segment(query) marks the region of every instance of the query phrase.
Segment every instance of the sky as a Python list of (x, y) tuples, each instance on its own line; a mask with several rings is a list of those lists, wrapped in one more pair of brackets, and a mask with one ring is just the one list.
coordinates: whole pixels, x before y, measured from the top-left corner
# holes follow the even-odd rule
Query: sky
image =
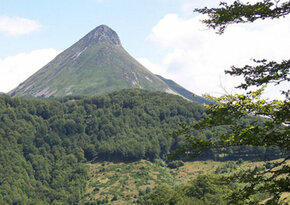
[[(232, 65), (241, 66), (251, 63), (251, 59), (266, 59), (280, 61), (284, 59), (289, 59), (290, 47), (290, 15), (282, 19), (258, 21), (248, 24), (230, 25), (222, 36), (205, 27), (200, 20), (205, 17), (193, 12), (193, 8), (200, 8), (205, 6), (212, 7), (217, 6), (220, 1), (214, 0), (48, 0), (0, 0), (0, 92), (7, 92), (18, 86), (22, 82), (50, 61), (58, 54), (70, 46), (96, 27), (102, 24), (107, 25), (117, 32), (125, 49), (142, 64), (152, 72), (173, 80), (192, 92), (199, 95), (204, 94), (219, 95), (240, 92), (233, 88), (241, 82), (240, 78), (232, 77), (224, 74), (224, 70), (229, 69)], [(273, 98), (280, 98), (279, 89), (289, 88), (289, 84), (284, 84), (279, 88), (270, 88), (266, 90), (266, 97)], [(229, 3), (233, 0), (224, 0)]]

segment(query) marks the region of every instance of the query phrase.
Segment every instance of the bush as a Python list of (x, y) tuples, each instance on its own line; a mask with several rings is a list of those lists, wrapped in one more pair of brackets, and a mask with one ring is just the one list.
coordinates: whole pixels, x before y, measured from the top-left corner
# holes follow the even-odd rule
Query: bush
[(237, 165), (241, 165), (244, 161), (244, 160), (240, 158), (236, 163)]
[(154, 164), (155, 164), (162, 167), (166, 167), (166, 163), (161, 159), (154, 159)]
[(146, 193), (147, 194), (151, 192), (152, 190), (152, 188), (151, 187), (147, 187), (145, 191)]
[(139, 196), (144, 196), (145, 194), (145, 190), (139, 190)]
[(118, 196), (116, 195), (114, 195), (111, 201), (117, 201), (118, 200)]
[(180, 160), (174, 160), (176, 161), (172, 161), (168, 163), (168, 167), (172, 169), (177, 168), (183, 166), (184, 166), (184, 162)]

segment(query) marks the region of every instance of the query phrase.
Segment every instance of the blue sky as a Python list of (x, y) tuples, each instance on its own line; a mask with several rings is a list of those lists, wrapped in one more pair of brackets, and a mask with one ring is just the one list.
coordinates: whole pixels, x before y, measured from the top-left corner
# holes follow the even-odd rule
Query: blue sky
[(0, 33), (0, 46), (1, 44), (0, 57), (2, 58), (22, 52), (27, 52), (38, 49), (47, 48), (53, 48), (58, 50), (62, 50), (70, 45), (79, 39), (91, 30), (101, 24), (105, 24), (116, 30), (120, 37), (125, 48), (135, 55), (140, 56), (149, 55), (155, 50), (151, 50), (145, 40), (150, 33), (153, 26), (164, 16), (168, 13), (181, 13), (181, 2), (173, 0), (148, 0), (144, 1), (134, 0), (105, 0), (101, 1), (95, 0), (52, 0), (48, 1), (30, 0), (19, 0), (15, 1), (7, 0), (0, 1), (0, 16), (19, 17), (34, 20), (41, 24), (41, 28), (34, 32), (28, 35), (11, 36), (4, 33)]
[[(51, 60), (59, 53), (77, 41), (90, 31), (99, 25), (106, 24), (116, 31), (120, 37), (124, 48), (135, 58), (152, 72), (174, 80), (191, 91), (197, 94), (209, 93), (215, 95), (236, 92), (233, 88), (241, 80), (224, 75), (224, 70), (229, 69), (231, 65), (241, 66), (249, 62), (251, 58), (266, 58), (277, 61), (289, 58), (290, 48), (289, 36), (290, 32), (290, 18), (275, 20), (258, 21), (252, 24), (234, 25), (230, 26), (222, 36), (218, 35), (204, 27), (200, 22), (202, 16), (191, 12), (197, 7), (218, 5), (219, 0), (52, 0), (48, 1), (30, 0), (0, 0), (0, 92), (7, 92), (14, 88)], [(280, 93), (275, 89), (269, 89), (268, 96), (277, 97)], [(229, 3), (233, 0), (225, 0)], [(290, 85), (281, 85), (286, 87)]]

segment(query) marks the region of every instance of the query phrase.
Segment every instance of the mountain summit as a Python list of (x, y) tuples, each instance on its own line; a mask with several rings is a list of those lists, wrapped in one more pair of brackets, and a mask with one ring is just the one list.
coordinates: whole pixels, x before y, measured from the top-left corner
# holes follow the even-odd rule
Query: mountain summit
[(105, 41), (110, 42), (115, 45), (121, 46), (121, 43), (119, 38), (116, 32), (107, 26), (105, 25), (101, 25), (89, 33), (85, 38), (92, 39), (92, 40), (96, 40), (96, 42), (100, 42)]
[(117, 33), (109, 27), (105, 25), (100, 25), (90, 32), (83, 38), (78, 42), (80, 44), (77, 46), (88, 46), (90, 45), (103, 43), (105, 42), (110, 43), (117, 46), (121, 46), (121, 42)]
[(144, 67), (128, 54), (122, 46), (118, 34), (106, 25), (101, 25), (93, 30), (73, 45), (64, 51), (49, 63), (34, 74), (9, 93), (13, 96), (40, 97), (58, 97), (70, 95), (94, 95), (109, 92), (126, 88), (138, 88), (175, 93), (167, 84)]

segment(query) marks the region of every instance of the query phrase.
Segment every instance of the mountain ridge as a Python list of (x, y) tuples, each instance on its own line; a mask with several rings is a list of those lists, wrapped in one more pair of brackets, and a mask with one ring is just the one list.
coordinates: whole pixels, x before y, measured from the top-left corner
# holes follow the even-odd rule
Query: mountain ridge
[(211, 104), (215, 102), (213, 102), (208, 100), (191, 92), (175, 82), (173, 80), (167, 79), (159, 75), (155, 75), (158, 77), (166, 83), (171, 89), (185, 98), (189, 100), (198, 102), (202, 104)]

